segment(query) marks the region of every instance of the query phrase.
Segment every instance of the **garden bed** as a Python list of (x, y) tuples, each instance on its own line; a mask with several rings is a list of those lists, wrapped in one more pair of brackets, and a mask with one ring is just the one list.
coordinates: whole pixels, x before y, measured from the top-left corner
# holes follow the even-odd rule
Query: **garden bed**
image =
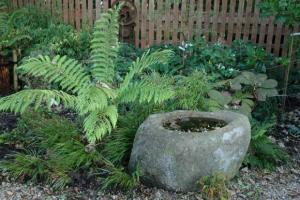
[[(289, 119), (284, 123), (279, 125), (277, 129), (270, 136), (274, 142), (284, 147), (289, 152), (290, 158), (290, 162), (282, 166), (277, 167), (275, 171), (271, 171), (252, 169), (244, 166), (239, 173), (229, 184), (229, 189), (233, 199), (245, 200), (250, 199), (262, 199), (285, 200), (300, 199), (300, 137), (292, 136), (286, 132), (285, 125), (295, 124), (299, 123), (298, 113), (299, 109), (288, 113)], [(99, 186), (83, 187), (83, 183), (68, 187), (61, 191), (55, 191), (46, 185), (33, 185), (12, 181), (6, 174), (1, 174), (0, 199), (48, 199), (109, 199), (107, 200), (146, 199), (152, 200), (175, 199), (198, 200), (202, 199), (201, 193), (197, 192), (181, 193), (171, 192), (156, 188), (150, 188), (142, 185), (132, 191), (114, 190), (103, 191), (99, 190)], [(7, 120), (5, 116), (0, 119), (0, 123), (9, 125), (8, 127), (14, 127), (15, 117), (9, 114), (11, 120)], [(7, 153), (6, 149), (0, 149), (1, 152)], [(87, 182), (85, 185), (89, 185)]]

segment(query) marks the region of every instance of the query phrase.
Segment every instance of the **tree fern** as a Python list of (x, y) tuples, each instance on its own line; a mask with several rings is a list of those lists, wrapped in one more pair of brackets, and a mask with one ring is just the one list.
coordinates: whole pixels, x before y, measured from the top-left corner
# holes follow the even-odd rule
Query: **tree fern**
[(61, 90), (25, 90), (4, 98), (0, 99), (0, 111), (24, 112), (30, 107), (38, 108), (42, 105), (46, 105), (50, 107), (53, 105), (63, 105), (76, 111), (83, 119), (83, 128), (90, 143), (94, 143), (102, 138), (116, 127), (118, 116), (117, 106), (121, 103), (137, 102), (142, 103), (149, 102), (160, 103), (173, 96), (174, 92), (171, 86), (171, 81), (154, 73), (141, 76), (145, 70), (158, 63), (167, 63), (174, 52), (168, 50), (158, 51), (152, 53), (148, 52), (134, 62), (124, 80), (117, 89), (112, 83), (115, 75), (114, 68), (114, 60), (117, 56), (118, 42), (118, 15), (119, 7), (115, 10), (111, 9), (100, 18), (96, 23), (91, 46), (91, 68), (90, 73), (83, 68), (80, 63), (73, 59), (58, 55), (53, 58), (46, 56), (41, 56), (27, 60), (19, 69), (24, 74), (43, 79), (49, 83), (57, 84)]

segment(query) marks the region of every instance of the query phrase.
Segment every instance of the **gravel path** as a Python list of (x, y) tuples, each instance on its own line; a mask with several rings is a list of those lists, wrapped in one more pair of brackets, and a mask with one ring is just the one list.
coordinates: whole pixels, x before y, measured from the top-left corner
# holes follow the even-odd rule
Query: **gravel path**
[[(187, 200), (201, 200), (202, 198), (200, 193), (178, 193), (170, 192), (155, 188), (148, 188), (143, 186), (131, 192), (111, 192), (111, 193), (92, 190), (88, 190), (76, 188), (68, 188), (62, 192), (54, 192), (49, 187), (41, 186), (37, 186), (7, 182), (3, 181), (0, 190), (0, 200), (48, 200), (81, 199), (86, 200), (90, 199), (113, 200), (125, 200), (129, 199), (138, 200), (174, 200), (178, 199)], [(296, 162), (287, 166), (278, 168), (275, 172), (271, 172), (251, 171), (246, 168), (242, 169), (239, 175), (235, 179), (231, 181), (229, 188), (232, 195), (232, 199), (237, 200), (250, 200), (254, 199), (273, 200), (300, 200), (300, 162)]]

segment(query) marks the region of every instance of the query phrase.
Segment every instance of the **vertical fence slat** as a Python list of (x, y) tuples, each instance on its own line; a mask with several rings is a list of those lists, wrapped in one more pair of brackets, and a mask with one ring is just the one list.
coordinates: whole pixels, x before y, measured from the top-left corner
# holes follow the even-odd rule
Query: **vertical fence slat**
[(134, 2), (137, 9), (137, 16), (135, 22), (135, 45), (138, 47), (140, 47), (140, 15), (141, 17), (140, 13), (141, 9), (140, 8), (140, 0), (135, 0)]
[(149, 42), (150, 46), (152, 44), (154, 44), (154, 23), (155, 19), (154, 14), (154, 0), (149, 0), (149, 16), (148, 14), (149, 20), (149, 30), (148, 34)]
[(157, 4), (155, 12), (156, 12), (156, 23), (157, 21), (156, 26), (156, 42), (154, 43), (159, 44), (162, 42), (162, 19), (160, 15), (163, 15), (161, 14), (162, 4), (162, 0), (157, 0)]
[(74, 26), (75, 26), (75, 20), (74, 5), (74, 0), (69, 0), (69, 23)]
[(188, 9), (189, 13), (189, 17), (188, 32), (188, 40), (192, 40), (193, 38), (194, 33), (194, 29), (195, 13), (195, 0), (190, 0), (189, 8)]
[(274, 47), (274, 54), (278, 55), (280, 54), (281, 42), (282, 29), (283, 27), (282, 23), (277, 23), (276, 33)]
[(198, 0), (197, 5), (197, 13), (196, 17), (197, 15), (196, 31), (196, 35), (200, 35), (199, 36), (201, 35), (203, 31), (202, 29), (203, 13), (203, 2), (202, 0)]
[(236, 19), (237, 19), (236, 22), (237, 22), (236, 25), (237, 23), (236, 30), (236, 34), (235, 32), (236, 36), (235, 39), (239, 40), (240, 38), (241, 40), (242, 26), (243, 13), (244, 5), (245, 1), (243, 0), (239, 0), (238, 3), (238, 15)]
[(93, 7), (94, 5), (93, 4), (94, 0), (88, 0), (88, 23), (91, 27), (92, 26), (94, 22), (92, 21), (94, 21), (93, 12), (94, 11)]
[(210, 27), (210, 20), (211, 4), (211, 0), (206, 0), (206, 4), (204, 6), (205, 10), (204, 25), (204, 33), (205, 37), (209, 42), (209, 36), (211, 32)]
[(244, 18), (245, 16), (245, 21), (244, 34), (244, 38), (242, 39), (247, 40), (248, 40), (251, 39), (249, 38), (251, 23), (253, 28), (253, 26), (252, 19), (253, 21), (252, 14), (252, 10), (253, 0), (247, 0), (246, 3), (247, 3), (246, 12)]
[(233, 39), (233, 35), (234, 21), (231, 19), (234, 19), (235, 15), (235, 12), (236, 0), (230, 0), (230, 6), (229, 17), (230, 19), (228, 23), (228, 28), (227, 43), (230, 44), (232, 43)]
[(88, 18), (87, 7), (87, 0), (81, 0), (82, 9), (81, 24), (81, 28), (84, 24), (85, 26), (88, 22)]
[(75, 19), (75, 24), (76, 24), (75, 26), (77, 30), (80, 30), (81, 26), (81, 14), (82, 16), (81, 9), (81, 2), (78, 0), (76, 0), (75, 3), (75, 16), (76, 14)]
[(218, 3), (220, 2), (215, 0), (214, 2), (214, 6), (212, 19), (212, 40), (214, 43), (217, 39), (218, 35), (218, 22), (217, 18), (218, 20), (219, 6), (220, 4)]
[(179, 32), (178, 30), (179, 26), (178, 28), (179, 20), (179, 5), (175, 3), (174, 2), (173, 11), (173, 27), (172, 40), (174, 44), (177, 44), (178, 42), (178, 32)]
[(147, 20), (146, 22), (147, 16), (147, 4), (145, 3), (142, 4), (141, 12), (142, 16), (141, 23), (141, 47), (143, 48), (147, 47), (146, 46), (147, 41), (146, 43), (147, 38), (146, 31), (146, 26)]
[(104, 6), (103, 7), (105, 12), (109, 7), (109, 0), (103, 0), (103, 4)]
[(273, 17), (271, 17), (268, 24), (268, 29), (267, 36), (266, 47), (267, 51), (271, 51), (272, 47), (273, 40), (274, 30), (274, 24), (275, 18)]
[(100, 18), (101, 10), (101, 0), (96, 0), (96, 19), (99, 19)]
[(68, 6), (69, 1), (67, 0), (63, 0), (63, 18), (65, 23), (68, 23), (69, 21), (69, 17), (68, 8), (69, 4)]
[(222, 5), (221, 16), (221, 20), (226, 20), (222, 23), (221, 24), (220, 30), (221, 38), (224, 42), (225, 41), (225, 37), (226, 25), (228, 21), (227, 12), (227, 7), (228, 5), (227, 0), (222, 0)]
[(164, 32), (164, 43), (167, 44), (168, 44), (170, 40), (169, 41), (171, 30), (171, 7), (170, 3), (166, 2), (165, 3), (166, 13), (165, 17)]
[(180, 32), (180, 41), (181, 43), (186, 40), (187, 34), (187, 30), (185, 29), (187, 29), (186, 25), (187, 21), (187, 3), (189, 2), (185, 1), (182, 1), (181, 3), (180, 20), (180, 26), (179, 30)]

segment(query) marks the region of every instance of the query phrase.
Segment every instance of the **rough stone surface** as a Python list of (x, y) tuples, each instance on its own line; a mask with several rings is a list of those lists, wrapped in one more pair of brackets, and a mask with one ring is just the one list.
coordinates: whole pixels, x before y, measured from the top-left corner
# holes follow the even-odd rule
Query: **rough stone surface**
[[(159, 187), (169, 190), (180, 191), (194, 191), (198, 189), (197, 181), (203, 176), (210, 175), (214, 172), (221, 172), (229, 178), (233, 178), (238, 171), (249, 146), (251, 130), (249, 121), (246, 116), (231, 112), (222, 112), (210, 113), (190, 111), (177, 111), (169, 113), (151, 115), (140, 127), (137, 132), (129, 164), (129, 169), (134, 170), (138, 165), (142, 172), (142, 181), (147, 185)], [(193, 132), (188, 133), (164, 128), (163, 125), (166, 121), (182, 118), (193, 118), (195, 117), (221, 120), (227, 122), (226, 126), (215, 130), (201, 133)]]

